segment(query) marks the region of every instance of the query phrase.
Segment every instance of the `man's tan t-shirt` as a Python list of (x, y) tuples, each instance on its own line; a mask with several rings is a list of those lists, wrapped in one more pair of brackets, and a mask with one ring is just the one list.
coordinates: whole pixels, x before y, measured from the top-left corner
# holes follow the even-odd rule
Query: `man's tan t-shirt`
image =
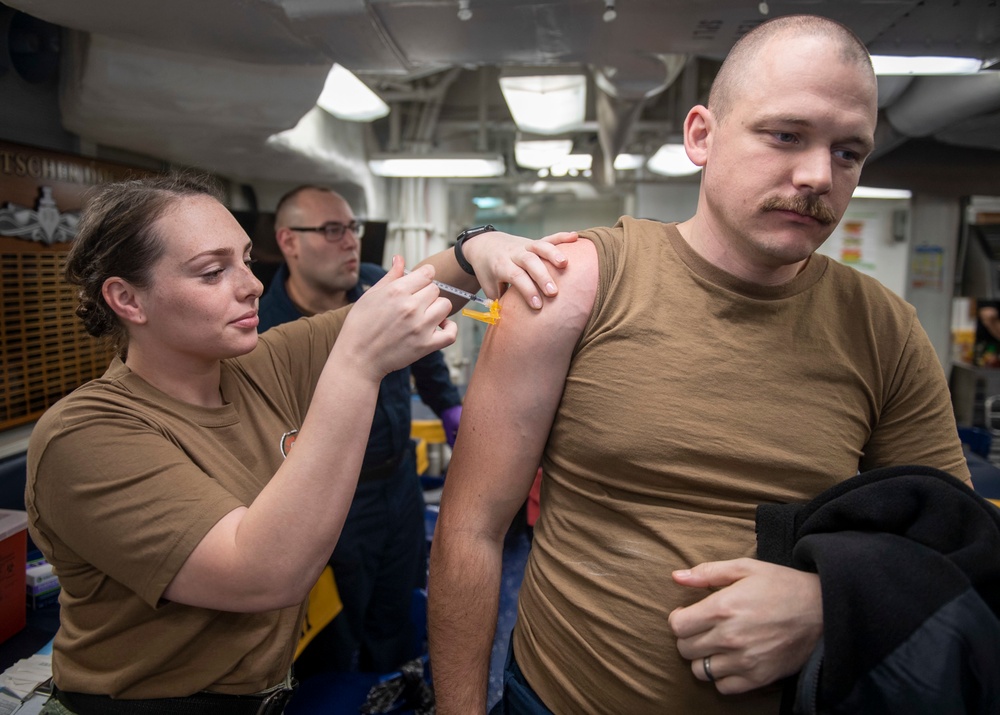
[(803, 502), (861, 470), (888, 465), (925, 464), (968, 480), (942, 367), (911, 306), (872, 279), (816, 254), (790, 283), (769, 288), (751, 284), (719, 270), (695, 253), (672, 225), (626, 218), (617, 228), (587, 231), (599, 255), (599, 285), (593, 312), (571, 362), (563, 397), (544, 453), (540, 516), (521, 591), (514, 643), (516, 658), (529, 683), (555, 713), (777, 713), (779, 699), (775, 687), (742, 696), (724, 696), (692, 675), (690, 663), (680, 657), (666, 619), (672, 609), (698, 601), (708, 593), (675, 585), (670, 572), (705, 562), (755, 555), (754, 508), (761, 503)]

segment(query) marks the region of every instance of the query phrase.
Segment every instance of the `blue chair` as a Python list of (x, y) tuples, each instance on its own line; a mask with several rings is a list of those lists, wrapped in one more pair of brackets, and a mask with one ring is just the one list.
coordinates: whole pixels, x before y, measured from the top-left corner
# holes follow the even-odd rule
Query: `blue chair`
[(969, 449), (966, 453), (967, 463), (975, 490), (982, 497), (1000, 506), (1000, 469), (987, 459)]
[(961, 442), (969, 447), (972, 452), (984, 458), (988, 458), (990, 452), (992, 440), (992, 436), (989, 430), (980, 427), (964, 426), (959, 426), (958, 431)]

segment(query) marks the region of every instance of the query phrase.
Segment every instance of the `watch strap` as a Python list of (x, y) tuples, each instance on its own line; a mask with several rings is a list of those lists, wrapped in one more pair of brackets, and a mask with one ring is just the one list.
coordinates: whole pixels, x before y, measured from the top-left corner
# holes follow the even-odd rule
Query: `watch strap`
[(488, 232), (495, 231), (494, 225), (487, 224), (486, 225), (470, 228), (463, 230), (456, 239), (455, 248), (455, 257), (460, 266), (467, 274), (475, 276), (475, 272), (473, 267), (465, 257), (463, 251), (463, 246), (464, 242), (473, 237)]

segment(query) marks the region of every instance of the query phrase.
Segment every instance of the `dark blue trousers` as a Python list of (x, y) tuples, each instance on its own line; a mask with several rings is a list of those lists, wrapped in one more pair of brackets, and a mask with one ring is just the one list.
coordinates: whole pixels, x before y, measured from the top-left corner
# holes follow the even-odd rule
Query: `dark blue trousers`
[(504, 685), (502, 698), (492, 708), (489, 715), (552, 715), (552, 711), (548, 709), (527, 682), (516, 662), (513, 645), (513, 633), (508, 646), (503, 678)]
[(296, 661), (296, 674), (301, 680), (317, 672), (350, 671), (390, 672), (419, 654), (411, 614), (414, 590), (426, 586), (427, 561), (423, 495), (417, 475), (413, 450), (409, 448), (393, 475), (381, 479), (359, 482), (345, 525), (330, 561), (344, 609), (334, 620), (318, 634)]

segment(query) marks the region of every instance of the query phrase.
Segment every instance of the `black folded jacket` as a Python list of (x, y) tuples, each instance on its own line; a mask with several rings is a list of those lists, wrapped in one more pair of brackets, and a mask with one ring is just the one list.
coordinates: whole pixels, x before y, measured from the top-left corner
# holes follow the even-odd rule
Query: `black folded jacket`
[(809, 713), (944, 715), (955, 713), (1000, 713), (1000, 511), (956, 478), (930, 467), (912, 466), (874, 470), (843, 481), (805, 505), (760, 505), (757, 510), (758, 559), (820, 574), (825, 632), (815, 652), (787, 691), (782, 712)]

